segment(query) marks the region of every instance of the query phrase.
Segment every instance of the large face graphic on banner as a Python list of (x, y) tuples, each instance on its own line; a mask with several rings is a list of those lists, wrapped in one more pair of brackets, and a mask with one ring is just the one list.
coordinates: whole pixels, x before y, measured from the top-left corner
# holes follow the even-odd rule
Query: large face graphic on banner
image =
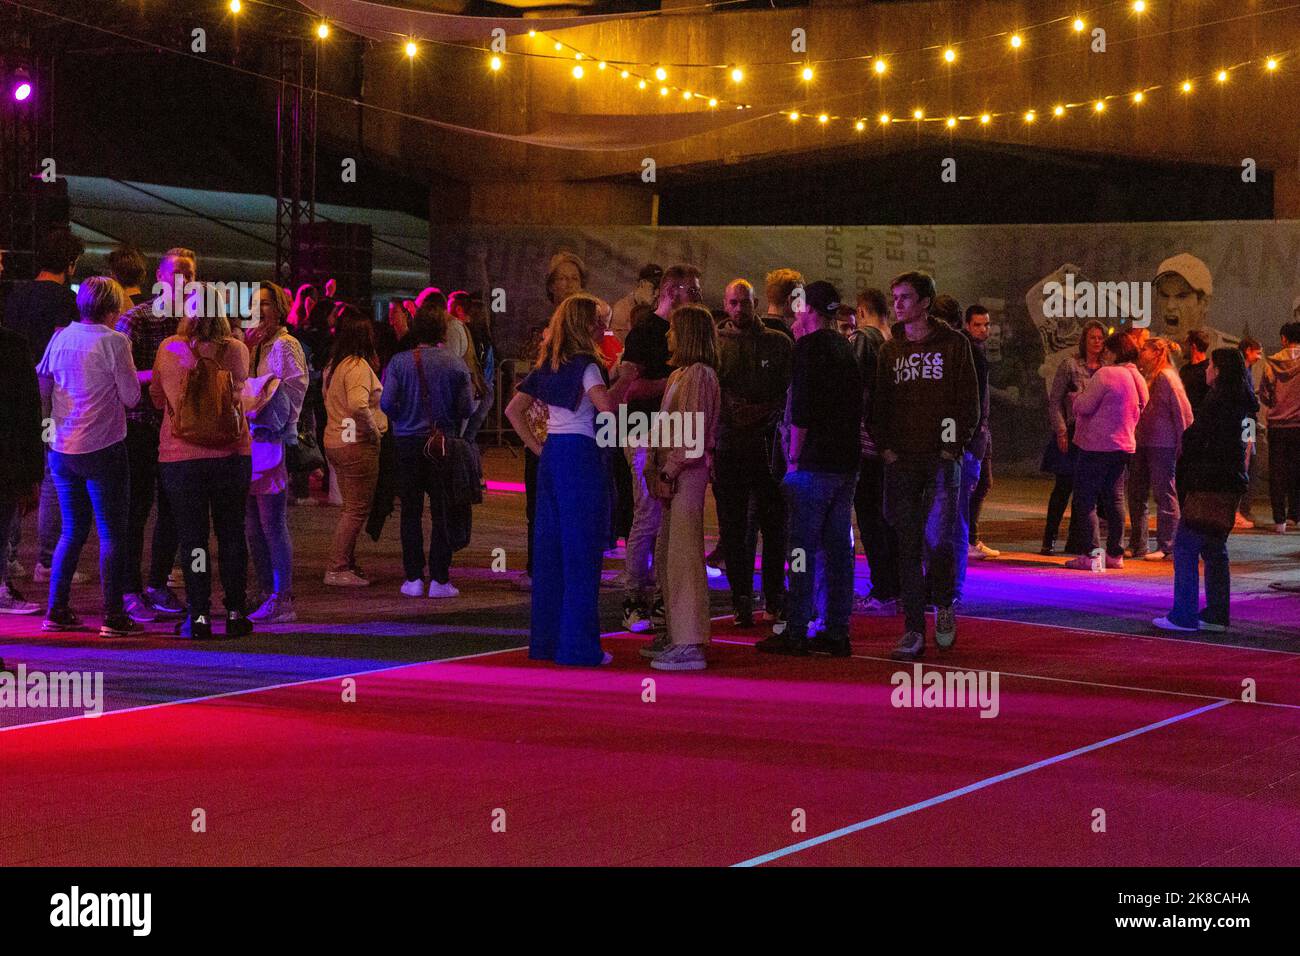
[[(1077, 318), (1074, 308), (1062, 308), (1049, 310), (1046, 306), (1049, 299), (1048, 286), (1067, 287), (1067, 276), (1074, 276), (1074, 283), (1069, 284), (1071, 288), (1085, 279), (1082, 270), (1072, 263), (1065, 263), (1039, 281), (1026, 293), (1025, 300), (1028, 313), (1042, 340), (1046, 362), (1040, 372), (1048, 368), (1054, 373), (1056, 362), (1052, 357), (1067, 353), (1077, 346), (1082, 326), (1087, 318)], [(1049, 311), (1060, 314), (1047, 315)]]
[(1191, 330), (1205, 328), (1209, 301), (1204, 294), (1195, 289), (1180, 275), (1168, 272), (1155, 282), (1155, 295), (1158, 335), (1180, 340)]

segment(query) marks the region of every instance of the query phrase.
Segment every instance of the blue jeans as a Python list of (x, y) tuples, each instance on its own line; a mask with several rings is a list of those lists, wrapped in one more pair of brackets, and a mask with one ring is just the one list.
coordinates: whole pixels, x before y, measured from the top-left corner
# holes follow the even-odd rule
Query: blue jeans
[(82, 549), (88, 537), (93, 516), (100, 540), (100, 575), (105, 615), (123, 611), (123, 592), (126, 568), (126, 543), (129, 509), (129, 467), (125, 442), (118, 443), (88, 454), (65, 454), (50, 450), (49, 455), (50, 472), (58, 495), (61, 531), (52, 559), (49, 599), (50, 610), (68, 607), (72, 578)]
[(1154, 495), (1157, 507), (1156, 550), (1169, 554), (1172, 550), (1174, 537), (1180, 514), (1180, 510), (1175, 485), (1176, 464), (1178, 449), (1140, 445), (1130, 461), (1126, 488), (1130, 522), (1130, 546), (1135, 557), (1148, 553), (1148, 496)]
[(1131, 455), (1122, 451), (1095, 452), (1081, 449), (1076, 466), (1071, 526), (1076, 521), (1082, 519), (1088, 535), (1088, 552), (1098, 548), (1100, 540), (1098, 511), (1104, 512), (1107, 522), (1106, 554), (1111, 557), (1122, 557), (1124, 528), (1123, 477)]
[(957, 461), (926, 457), (901, 459), (886, 467), (885, 490), (885, 511), (887, 519), (897, 534), (899, 571), (907, 631), (924, 633), (927, 597), (938, 607), (950, 607), (954, 599), (955, 564), (952, 544), (957, 516), (961, 467)]
[(287, 521), (287, 490), (276, 493), (249, 495), (245, 521), (247, 545), (251, 557), (257, 584), (265, 597), (274, 594), (292, 597), (293, 548)]
[[(787, 607), (790, 636), (804, 637), (813, 613), (814, 584), (819, 564), (823, 565), (826, 591), (824, 618), (827, 636), (847, 639), (853, 599), (853, 576), (854, 560), (851, 530), (853, 499), (857, 481), (856, 471), (845, 474), (796, 470), (785, 475), (783, 485), (788, 517), (788, 548), (792, 556)], [(803, 571), (795, 570), (802, 563)]]
[(610, 520), (606, 455), (591, 437), (579, 435), (548, 435), (538, 466), (533, 545), (534, 563), (529, 658), (570, 665), (595, 666), (602, 662), (598, 600), (603, 553), (607, 543)]
[[(1194, 530), (1181, 520), (1177, 528), (1173, 547), (1174, 569), (1174, 605), (1167, 618), (1173, 623), (1185, 627), (1198, 627), (1201, 620), (1226, 626), (1229, 622), (1230, 584), (1229, 558), (1227, 547), (1227, 535), (1213, 535)], [(1204, 560), (1206, 607), (1203, 614), (1198, 614), (1199, 600), (1199, 576), (1198, 559)]]
[(982, 461), (968, 452), (964, 452), (961, 464), (960, 481), (956, 515), (953, 525), (952, 538), (955, 567), (954, 578), (954, 600), (962, 597), (969, 559), (971, 506), (972, 498), (981, 478)]

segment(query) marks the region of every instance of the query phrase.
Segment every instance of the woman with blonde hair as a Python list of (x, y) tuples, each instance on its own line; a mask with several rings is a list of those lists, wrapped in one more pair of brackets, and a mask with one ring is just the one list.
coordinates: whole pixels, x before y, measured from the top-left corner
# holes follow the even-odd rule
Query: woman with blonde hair
[[(615, 406), (609, 395), (596, 337), (603, 328), (600, 300), (581, 291), (560, 301), (545, 330), (537, 362), (506, 408), (506, 416), (528, 450), (539, 457), (532, 541), (534, 578), (529, 657), (565, 665), (592, 666), (609, 663), (613, 657), (602, 651), (597, 603), (603, 552), (608, 541), (609, 511), (607, 460), (596, 440), (596, 413), (614, 413)], [(530, 423), (529, 410), (535, 400), (546, 404), (546, 435), (544, 445)]]
[(247, 541), (256, 575), (259, 605), (249, 616), (251, 620), (269, 623), (287, 623), (297, 620), (292, 595), (293, 548), (287, 521), (289, 478), (286, 460), (287, 446), (297, 442), (298, 422), (308, 390), (309, 366), (302, 344), (289, 330), (287, 322), (291, 308), (286, 291), (271, 282), (262, 282), (254, 298), (252, 320), (245, 339), (250, 356), (249, 378), (275, 377), (290, 399), (288, 419), (279, 430), (258, 429), (251, 446), (252, 469), (246, 525)]
[(662, 671), (704, 670), (707, 665), (703, 650), (710, 637), (710, 617), (703, 531), (704, 503), (719, 426), (721, 397), (717, 373), (718, 347), (716, 328), (709, 310), (696, 304), (677, 307), (669, 316), (668, 342), (673, 369), (666, 386), (660, 412), (668, 423), (679, 417), (682, 431), (670, 447), (653, 447), (645, 462), (647, 484), (663, 502), (663, 518), (656, 543), (656, 563), (664, 570), (666, 633), (642, 651), (652, 655), (651, 667)]
[[(1130, 462), (1126, 490), (1130, 523), (1130, 546), (1132, 557), (1153, 561), (1171, 559), (1180, 510), (1175, 481), (1176, 466), (1183, 433), (1193, 420), (1193, 411), (1180, 376), (1170, 357), (1181, 353), (1179, 344), (1166, 338), (1146, 338), (1139, 350), (1138, 366), (1147, 384), (1150, 398), (1141, 415), (1135, 432), (1136, 450)], [(1148, 498), (1153, 493), (1157, 507), (1156, 548), (1148, 551)]]
[(126, 573), (129, 491), (126, 409), (138, 404), (140, 387), (128, 337), (114, 329), (117, 318), (131, 305), (121, 286), (111, 278), (93, 277), (82, 283), (75, 300), (81, 320), (58, 330), (50, 340), (36, 369), (44, 402), (51, 406), (54, 429), (49, 454), (50, 473), (58, 496), (62, 530), (52, 557), (48, 612), (42, 629), (49, 631), (77, 631), (85, 629), (69, 606), (71, 580), (94, 518), (100, 541), (100, 571), (104, 610), (100, 637), (119, 637), (141, 630), (125, 613), (123, 595)]
[(157, 352), (150, 387), (151, 399), (164, 412), (159, 449), (160, 475), (176, 520), (188, 610), (178, 629), (179, 636), (192, 639), (212, 638), (210, 558), (207, 554), (210, 530), (215, 530), (225, 609), (225, 636), (234, 637), (250, 634), (253, 628), (246, 614), (247, 550), (245, 518), (251, 470), (249, 428), (237, 403), (249, 370), (249, 352), (219, 307), (207, 311), (201, 288), (193, 293), (175, 334), (162, 342)]

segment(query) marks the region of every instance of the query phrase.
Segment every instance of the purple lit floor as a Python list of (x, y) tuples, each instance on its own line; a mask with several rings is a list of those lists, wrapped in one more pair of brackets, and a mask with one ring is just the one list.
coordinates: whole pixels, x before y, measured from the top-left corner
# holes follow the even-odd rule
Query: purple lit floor
[[(444, 604), (398, 598), (396, 528), (360, 557), (378, 580), (367, 592), (328, 590), (319, 584), (333, 509), (293, 509), (300, 620), (236, 642), (194, 646), (171, 640), (163, 624), (128, 642), (39, 634), (39, 618), (0, 618), (0, 656), (33, 669), (102, 671), (108, 715), (94, 719), (58, 711), (0, 708), (0, 865), (9, 864), (863, 864), (1297, 864), (1300, 855), (1300, 596), (1268, 589), (1270, 581), (1295, 581), (1300, 535), (1234, 535), (1234, 628), (1228, 635), (1173, 638), (1153, 631), (1148, 620), (1168, 610), (1171, 568), (1141, 563), (1104, 575), (1070, 572), (1032, 553), (1045, 485), (1004, 480), (996, 487), (983, 534), (1005, 557), (972, 564), (957, 648), (924, 664), (999, 674), (999, 715), (983, 720), (976, 710), (895, 708), (890, 677), (904, 667), (886, 659), (901, 620), (855, 617), (854, 659), (773, 660), (745, 646), (761, 635), (716, 621), (710, 671), (698, 675), (653, 673), (636, 652), (644, 638), (612, 631), (604, 641), (616, 664), (598, 671), (559, 670), (526, 661), (527, 595), (489, 567), (491, 549), (504, 546), (512, 569), (521, 556), (521, 496), (494, 492), (476, 515), (475, 539), (452, 573), (465, 596)], [(617, 628), (619, 593), (609, 590), (602, 606), (606, 628)], [(76, 590), (77, 604), (94, 623), (93, 566), (91, 583)], [(714, 580), (716, 614), (727, 608), (721, 580)], [(356, 702), (341, 699), (348, 676), (356, 680)], [(194, 810), (205, 811), (206, 833), (192, 830)], [(1240, 701), (1246, 680), (1255, 686), (1256, 703)], [(655, 701), (643, 700), (645, 678), (655, 679)]]

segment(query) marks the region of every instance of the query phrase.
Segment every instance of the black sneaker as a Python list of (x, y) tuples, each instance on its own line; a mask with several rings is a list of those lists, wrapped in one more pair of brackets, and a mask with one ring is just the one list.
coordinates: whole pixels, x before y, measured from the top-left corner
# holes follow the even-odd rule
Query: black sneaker
[(246, 636), (252, 633), (254, 629), (253, 623), (242, 612), (228, 611), (226, 615), (225, 636), (229, 638), (237, 638)]
[(846, 658), (851, 656), (851, 646), (848, 636), (833, 636), (824, 632), (807, 641), (809, 651), (814, 654), (826, 654), (832, 657)]
[(42, 624), (42, 631), (51, 632), (75, 632), (86, 631), (87, 629), (78, 616), (68, 608), (51, 608)]
[(184, 639), (205, 640), (212, 638), (211, 622), (207, 614), (201, 614), (196, 617), (186, 616), (177, 626), (175, 632), (178, 636)]
[(148, 587), (143, 594), (144, 599), (156, 612), (166, 614), (185, 614), (185, 608), (176, 595), (167, 585), (159, 588)]
[(1055, 543), (1045, 540), (1040, 548), (1039, 554), (1045, 556), (1053, 556), (1056, 554)]
[(661, 593), (656, 593), (654, 597), (650, 611), (650, 616), (655, 627), (661, 627), (666, 626), (666, 611), (663, 598)]
[(809, 641), (805, 637), (788, 633), (784, 633), (779, 635), (775, 634), (757, 642), (755, 646), (758, 652), (801, 657), (810, 655)]
[(134, 621), (124, 612), (117, 612), (105, 616), (99, 632), (100, 638), (109, 638), (124, 637), (143, 632), (142, 625)]
[(744, 628), (749, 628), (754, 626), (754, 615), (752, 605), (752, 599), (740, 598), (735, 598), (733, 604), (735, 609), (733, 617), (733, 622), (734, 626)]
[(954, 605), (944, 608), (938, 608), (936, 612), (935, 642), (942, 649), (949, 649), (954, 646), (956, 637), (956, 622)]

